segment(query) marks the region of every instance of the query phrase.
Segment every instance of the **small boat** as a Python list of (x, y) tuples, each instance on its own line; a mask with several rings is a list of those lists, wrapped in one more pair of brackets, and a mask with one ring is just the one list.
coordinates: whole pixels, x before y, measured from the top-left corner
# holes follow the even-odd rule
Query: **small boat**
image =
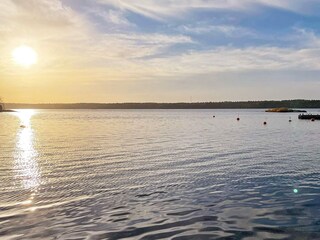
[(283, 108), (273, 108), (265, 110), (265, 112), (274, 112), (279, 113), (294, 112), (307, 112), (306, 110), (302, 110), (287, 108), (281, 107)]
[(312, 119), (316, 120), (320, 120), (320, 114), (299, 114), (298, 117), (298, 119), (307, 120), (312, 120)]

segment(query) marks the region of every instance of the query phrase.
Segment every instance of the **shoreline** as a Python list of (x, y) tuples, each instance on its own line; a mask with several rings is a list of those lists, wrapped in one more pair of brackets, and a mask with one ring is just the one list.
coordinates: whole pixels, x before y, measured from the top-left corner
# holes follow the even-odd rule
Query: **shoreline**
[(0, 113), (13, 112), (17, 112), (14, 110), (1, 110)]
[(252, 101), (236, 101), (206, 102), (137, 102), (99, 103), (87, 103), (83, 102), (77, 103), (6, 103), (7, 108), (12, 109), (285, 109), (294, 109), (298, 110), (303, 109), (313, 109), (320, 108), (320, 100), (292, 99), (294, 100), (274, 100)]

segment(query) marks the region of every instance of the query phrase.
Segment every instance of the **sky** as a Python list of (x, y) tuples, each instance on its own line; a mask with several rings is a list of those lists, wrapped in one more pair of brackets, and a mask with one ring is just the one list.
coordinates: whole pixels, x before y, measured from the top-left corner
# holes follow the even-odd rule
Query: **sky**
[[(303, 99), (320, 99), (320, 0), (75, 0), (0, 0), (0, 95), (6, 102), (25, 103), (117, 102), (175, 102), (218, 101)], [(28, 46), (35, 50), (38, 56), (37, 64), (27, 67), (19, 66), (12, 60), (12, 52), (21, 45)]]

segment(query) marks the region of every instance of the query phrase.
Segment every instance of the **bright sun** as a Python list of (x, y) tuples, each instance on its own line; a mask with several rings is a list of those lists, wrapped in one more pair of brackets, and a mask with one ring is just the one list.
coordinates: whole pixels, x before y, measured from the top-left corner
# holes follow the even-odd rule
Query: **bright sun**
[(12, 57), (15, 63), (21, 65), (25, 67), (29, 67), (37, 62), (38, 57), (36, 52), (31, 47), (24, 45), (23, 45), (14, 49), (12, 53)]

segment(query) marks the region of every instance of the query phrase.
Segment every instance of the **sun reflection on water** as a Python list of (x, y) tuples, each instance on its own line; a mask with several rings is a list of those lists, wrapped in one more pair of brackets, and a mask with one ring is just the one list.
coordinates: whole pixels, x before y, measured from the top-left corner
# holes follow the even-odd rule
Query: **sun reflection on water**
[(37, 160), (38, 153), (34, 147), (34, 134), (31, 123), (31, 118), (36, 112), (32, 110), (20, 110), (17, 114), (20, 120), (21, 127), (17, 134), (16, 146), (15, 157), (15, 162), (14, 166), (16, 175), (15, 176), (22, 186), (26, 190), (36, 191), (40, 184), (41, 176)]

